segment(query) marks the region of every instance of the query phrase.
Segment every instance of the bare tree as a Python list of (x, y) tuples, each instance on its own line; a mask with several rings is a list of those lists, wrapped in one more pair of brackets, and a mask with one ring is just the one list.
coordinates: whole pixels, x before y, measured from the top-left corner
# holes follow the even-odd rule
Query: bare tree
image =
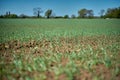
[(99, 13), (102, 18), (105, 12), (105, 10), (103, 8), (102, 11), (101, 9)]
[(33, 11), (34, 13), (33, 14), (37, 16), (39, 18), (41, 13), (43, 12), (41, 8), (37, 7), (39, 8), (34, 8)]
[(6, 12), (6, 16), (10, 15), (8, 14), (10, 13)]
[(94, 14), (93, 10), (87, 10), (88, 18), (93, 18)]
[(75, 18), (77, 17), (73, 14), (72, 13), (71, 18), (75, 19), (73, 18)]
[(8, 13), (9, 17), (10, 15), (10, 10)]

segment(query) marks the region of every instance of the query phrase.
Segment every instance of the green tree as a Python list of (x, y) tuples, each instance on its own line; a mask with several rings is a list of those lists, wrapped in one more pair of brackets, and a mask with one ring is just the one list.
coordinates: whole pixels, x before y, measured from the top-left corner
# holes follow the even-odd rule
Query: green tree
[(105, 15), (106, 18), (120, 18), (120, 7), (116, 8), (108, 8)]
[(82, 9), (78, 11), (79, 17), (84, 18), (87, 16), (87, 9), (83, 8), (85, 9)]
[(10, 11), (9, 12), (5, 12), (7, 13), (2, 17), (5, 18), (18, 18), (17, 14), (11, 14)]
[(64, 16), (65, 20), (66, 19), (70, 17), (67, 15)]
[(10, 13), (9, 18), (16, 18), (19, 17), (15, 14), (11, 14)]
[(93, 18), (94, 17), (94, 13), (93, 10), (88, 10), (84, 8), (78, 11), (79, 16), (77, 17), (79, 18)]
[(41, 13), (43, 12), (41, 8), (37, 7), (39, 8), (34, 8), (33, 10), (33, 14), (39, 18)]
[(24, 15), (26, 14), (22, 14), (18, 17), (23, 18), (28, 18), (30, 16)]
[(4, 18), (4, 16), (2, 15), (0, 15), (0, 18)]
[(45, 16), (47, 16), (47, 18), (51, 18), (50, 17), (52, 14), (52, 10), (50, 9), (45, 12)]

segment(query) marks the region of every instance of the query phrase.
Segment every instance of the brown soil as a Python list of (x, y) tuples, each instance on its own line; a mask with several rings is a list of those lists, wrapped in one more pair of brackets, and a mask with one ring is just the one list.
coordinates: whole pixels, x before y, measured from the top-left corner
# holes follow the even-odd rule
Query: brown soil
[(110, 69), (106, 67), (106, 66), (102, 64), (97, 64), (99, 65), (93, 66), (93, 72), (94, 72), (96, 76), (102, 77), (103, 80), (111, 80), (111, 76), (112, 76)]
[(44, 74), (46, 75), (46, 80), (55, 80), (55, 73), (53, 72), (48, 71)]
[[(55, 53), (68, 54), (73, 52), (78, 53), (84, 48), (85, 49), (87, 49), (88, 45), (88, 44), (95, 50), (101, 51), (99, 47), (100, 41), (99, 43), (98, 39), (99, 38), (99, 40), (102, 40), (104, 36), (100, 37), (96, 37), (95, 38), (87, 37), (83, 39), (82, 40), (80, 36), (77, 40), (73, 38), (61, 38), (59, 39), (59, 43), (54, 39), (51, 41), (45, 39), (40, 41), (30, 40), (32, 41), (26, 42), (21, 42), (17, 40), (10, 41), (5, 43), (0, 43), (0, 57), (4, 59), (2, 59), (6, 64), (6, 65), (10, 63), (14, 60), (13, 53), (16, 54), (20, 54), (22, 53), (27, 54), (31, 54), (36, 57), (39, 56), (41, 57), (45, 55), (45, 53), (49, 53), (50, 52)], [(73, 80), (92, 80), (93, 76), (95, 75), (101, 77), (102, 77), (103, 80), (110, 80), (112, 75), (110, 69), (103, 65), (103, 64), (99, 64), (95, 66), (92, 67), (94, 75), (90, 72), (86, 70), (81, 70), (80, 68), (80, 72), (78, 75), (78, 73), (74, 75)], [(53, 67), (57, 65), (57, 64), (61, 64), (63, 67), (67, 65), (68, 62), (69, 64), (69, 58), (63, 57), (62, 56), (60, 63), (52, 62), (49, 67)], [(53, 80), (57, 79), (55, 73), (51, 71), (47, 71), (45, 72), (46, 78), (46, 80)], [(62, 74), (58, 76), (58, 80), (67, 80), (67, 76), (66, 74)], [(114, 41), (115, 43), (116, 39), (113, 39), (113, 41), (107, 41), (109, 42), (104, 41), (104, 42), (100, 44), (105, 46), (107, 45), (111, 45)], [(32, 76), (34, 74), (30, 72), (25, 72), (26, 75), (28, 75)], [(116, 75), (116, 80), (119, 80), (120, 78), (120, 74)], [(83, 64), (78, 61), (75, 62), (75, 63), (81, 66)], [(13, 76), (16, 77), (17, 79), (21, 76), (18, 74), (17, 74)], [(3, 80), (6, 80), (5, 76), (3, 76)], [(100, 56), (98, 57), (102, 57), (101, 53)], [(118, 60), (120, 57), (120, 56), (118, 56)], [(111, 52), (110, 54), (112, 54)], [(49, 57), (49, 54), (48, 55)]]
[(86, 70), (81, 70), (79, 74), (78, 73), (74, 75), (74, 80), (92, 80), (92, 76), (91, 73)]
[(68, 79), (67, 75), (63, 73), (64, 74), (59, 75), (58, 79), (56, 80), (68, 80)]

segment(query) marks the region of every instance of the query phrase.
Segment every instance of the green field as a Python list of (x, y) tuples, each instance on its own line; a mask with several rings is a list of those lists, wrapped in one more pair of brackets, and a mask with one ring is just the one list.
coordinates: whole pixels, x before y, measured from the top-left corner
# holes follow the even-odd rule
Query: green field
[(115, 34), (119, 35), (120, 33), (120, 20), (115, 19), (111, 20), (99, 19), (80, 19), (82, 20), (76, 19), (57, 19), (59, 20), (54, 19), (50, 20), (46, 19), (14, 19), (1, 19), (0, 22), (0, 42), (8, 41), (11, 40), (15, 39), (22, 40), (28, 40), (32, 39), (39, 40), (43, 38), (47, 38), (47, 39), (55, 37), (68, 37), (83, 36), (100, 35), (111, 35)]
[(118, 19), (0, 19), (0, 75), (2, 76), (2, 80), (63, 80), (115, 80), (119, 80), (120, 78), (120, 20)]

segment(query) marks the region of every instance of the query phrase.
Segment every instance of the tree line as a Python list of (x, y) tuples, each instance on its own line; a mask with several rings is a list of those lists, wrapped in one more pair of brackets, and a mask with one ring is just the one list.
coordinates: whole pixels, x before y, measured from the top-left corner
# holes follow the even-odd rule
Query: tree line
[(78, 16), (76, 16), (73, 14), (70, 16), (66, 14), (67, 15), (61, 16), (56, 16), (52, 9), (47, 9), (49, 10), (45, 11), (45, 14), (44, 12), (45, 16), (41, 16), (41, 13), (43, 13), (43, 10), (42, 9), (38, 7), (39, 8), (33, 8), (33, 12), (34, 16), (30, 16), (23, 14), (19, 15), (19, 16), (16, 14), (11, 14), (11, 12), (9, 11), (5, 13), (7, 14), (1, 15), (0, 14), (0, 18), (48, 18), (46, 19), (53, 18), (65, 18), (66, 19), (71, 18), (75, 19), (73, 18), (120, 18), (120, 7), (116, 8), (109, 8), (106, 10), (102, 9), (101, 11), (100, 9), (99, 15), (101, 16), (96, 16), (98, 17), (94, 16), (94, 11), (90, 9), (83, 8), (83, 9), (78, 10)]

